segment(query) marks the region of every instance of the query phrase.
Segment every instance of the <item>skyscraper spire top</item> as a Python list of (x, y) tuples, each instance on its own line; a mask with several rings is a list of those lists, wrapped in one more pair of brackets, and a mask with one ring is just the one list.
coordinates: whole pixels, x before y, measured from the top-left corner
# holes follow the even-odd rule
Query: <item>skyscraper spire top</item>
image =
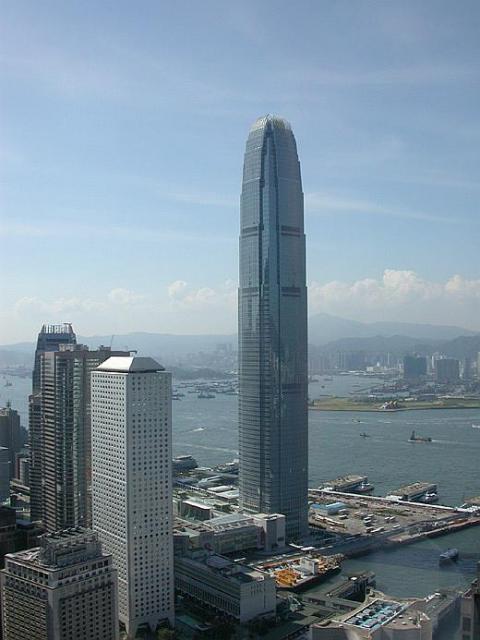
[(254, 122), (250, 130), (252, 132), (258, 129), (263, 129), (269, 124), (274, 127), (275, 127), (291, 131), (291, 126), (289, 122), (285, 119), (277, 115), (271, 114), (267, 114), (259, 118)]

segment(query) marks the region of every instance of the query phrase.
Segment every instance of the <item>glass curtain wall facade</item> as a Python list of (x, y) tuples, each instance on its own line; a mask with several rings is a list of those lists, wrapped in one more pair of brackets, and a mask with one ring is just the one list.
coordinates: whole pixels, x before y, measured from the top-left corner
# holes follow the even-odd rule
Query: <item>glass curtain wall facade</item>
[(256, 121), (252, 127), (246, 144), (241, 201), (239, 318), (239, 427), (240, 499), (242, 508), (248, 511), (285, 514), (287, 538), (298, 538), (307, 532), (308, 453), (307, 374), (307, 302), (303, 197), (300, 168), (294, 135), (288, 122), (275, 116), (266, 116)]
[(44, 375), (43, 368), (43, 355), (49, 351), (59, 351), (61, 345), (76, 345), (76, 336), (70, 323), (55, 325), (43, 325), (38, 337), (37, 342), (32, 379), (32, 393), (29, 397), (29, 433), (30, 455), (30, 505), (32, 522), (43, 519), (45, 463), (45, 442), (42, 418), (42, 387)]

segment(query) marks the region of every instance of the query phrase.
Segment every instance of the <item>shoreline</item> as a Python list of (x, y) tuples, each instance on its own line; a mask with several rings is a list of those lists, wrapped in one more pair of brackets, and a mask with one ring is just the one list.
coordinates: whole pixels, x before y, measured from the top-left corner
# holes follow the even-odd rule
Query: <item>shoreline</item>
[(387, 414), (408, 411), (439, 410), (451, 410), (455, 409), (470, 410), (480, 410), (480, 402), (471, 405), (457, 404), (439, 406), (434, 404), (427, 406), (416, 406), (413, 402), (411, 406), (404, 406), (393, 409), (383, 409), (376, 407), (370, 407), (367, 405), (354, 404), (348, 405), (347, 401), (344, 406), (339, 406), (340, 404), (324, 402), (320, 405), (309, 405), (307, 410), (318, 411), (329, 411), (336, 412), (340, 411), (347, 412), (363, 412)]

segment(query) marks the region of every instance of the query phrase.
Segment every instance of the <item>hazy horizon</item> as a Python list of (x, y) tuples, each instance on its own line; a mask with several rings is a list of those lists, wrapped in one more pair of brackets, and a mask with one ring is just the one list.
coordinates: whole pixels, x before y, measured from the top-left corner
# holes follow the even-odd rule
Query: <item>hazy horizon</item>
[[(79, 341), (84, 340), (91, 340), (95, 338), (113, 338), (117, 340), (122, 336), (135, 335), (160, 335), (176, 337), (203, 337), (207, 338), (212, 337), (231, 337), (236, 339), (237, 333), (237, 326), (228, 332), (223, 333), (205, 332), (188, 333), (182, 332), (177, 332), (145, 331), (140, 328), (134, 330), (116, 334), (104, 333), (97, 332), (90, 334), (85, 333), (72, 322), (73, 329)], [(367, 322), (362, 322), (352, 318), (342, 317), (324, 313), (317, 314), (308, 314), (309, 321), (316, 318), (327, 319), (327, 322), (332, 322), (339, 321), (349, 323), (358, 323), (363, 327), (367, 328), (373, 326), (386, 324), (416, 327), (435, 327), (439, 329), (458, 329), (456, 336), (480, 334), (480, 331), (473, 330), (457, 325), (448, 325), (441, 323), (415, 323), (394, 321), (374, 320)], [(37, 332), (31, 339), (8, 343), (6, 342), (0, 343), (0, 347), (13, 347), (27, 343), (34, 345), (36, 341), (37, 334), (41, 327), (39, 325)], [(402, 334), (381, 332), (375, 335), (382, 336), (404, 335), (407, 337), (417, 338), (421, 340), (425, 338), (420, 335), (415, 335), (406, 333)], [(338, 329), (339, 337), (331, 340), (343, 338), (369, 337), (368, 335), (362, 336), (357, 336), (348, 334), (348, 329), (344, 334), (341, 328)], [(453, 339), (453, 336), (447, 337), (437, 337), (430, 338), (433, 340), (448, 340)], [(46, 322), (43, 324), (61, 324), (64, 322), (60, 320), (56, 322)], [(323, 343), (331, 341), (327, 339)], [(465, 330), (465, 334), (461, 333)]]

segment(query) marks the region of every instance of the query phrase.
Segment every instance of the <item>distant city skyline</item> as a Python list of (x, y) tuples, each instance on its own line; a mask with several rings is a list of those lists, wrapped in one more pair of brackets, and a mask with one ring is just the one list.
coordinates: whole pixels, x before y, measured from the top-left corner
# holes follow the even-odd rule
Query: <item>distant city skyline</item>
[(3, 175), (0, 197), (1, 275), (0, 344), (32, 339), (43, 321), (71, 321), (83, 335), (139, 330), (184, 333), (233, 332), (236, 324), (238, 180), (245, 130), (259, 113), (287, 114), (294, 127), (303, 165), (310, 313), (322, 311), (360, 320), (402, 320), (460, 325), (480, 331), (479, 190), (478, 62), (480, 6), (472, 0), (457, 6), (445, 0), (372, 4), (367, 11), (349, 2), (284, 4), (244, 2), (240, 7), (208, 0), (200, 5), (181, 3), (169, 6), (147, 1), (142, 12), (123, 1), (113, 20), (110, 7), (91, 3), (87, 13), (74, 6), (28, 2), (5, 5), (0, 26), (0, 85), (3, 129), (0, 159)]

